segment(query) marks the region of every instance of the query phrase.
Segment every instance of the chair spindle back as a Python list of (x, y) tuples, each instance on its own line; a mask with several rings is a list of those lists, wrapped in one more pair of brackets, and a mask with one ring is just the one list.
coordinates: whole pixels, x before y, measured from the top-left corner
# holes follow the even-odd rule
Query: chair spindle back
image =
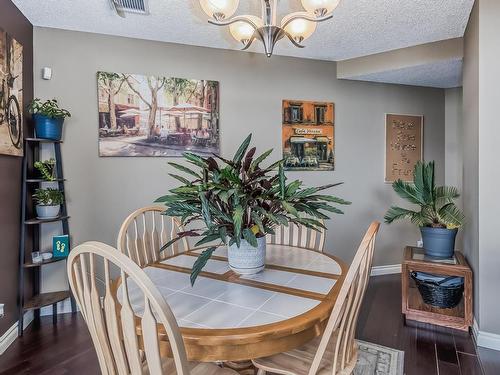
[(188, 240), (184, 238), (173, 244), (167, 249), (160, 251), (163, 245), (172, 239), (176, 237), (178, 233), (184, 230), (181, 224), (177, 218), (167, 216), (162, 214), (166, 209), (161, 206), (147, 206), (139, 209), (130, 214), (123, 223), (120, 229), (117, 242), (117, 246), (120, 251), (128, 256), (141, 267), (173, 255), (189, 250)]
[[(107, 375), (152, 374), (156, 375), (163, 374), (158, 335), (157, 324), (163, 325), (170, 345), (177, 375), (189, 375), (189, 371), (185, 348), (176, 320), (171, 310), (160, 293), (141, 268), (128, 257), (110, 246), (97, 242), (87, 242), (73, 249), (68, 259), (67, 268), (70, 286), (79, 307), (88, 327), (98, 358), (102, 374)], [(134, 288), (134, 297), (141, 294), (144, 308), (139, 312), (132, 309), (129, 293)], [(116, 281), (112, 279), (113, 270), (121, 277), (121, 285), (117, 288)], [(139, 327), (142, 335), (136, 334)]]
[[(323, 335), (318, 349), (308, 375), (315, 375), (325, 354), (328, 355), (333, 355), (333, 375), (343, 370), (348, 366), (352, 366), (356, 355), (356, 346), (354, 338), (359, 312), (368, 283), (370, 275), (376, 238), (380, 224), (377, 222), (373, 222), (368, 229), (364, 236), (347, 273)], [(329, 345), (334, 346), (331, 351), (326, 352)], [(330, 340), (334, 334), (337, 340)]]
[[(324, 252), (326, 230), (322, 228), (318, 231), (313, 230), (303, 225), (298, 225), (290, 222), (288, 226), (280, 225), (275, 228), (275, 235), (267, 235), (266, 240), (267, 244), (272, 244), (285, 245), (304, 248)], [(319, 221), (324, 225), (324, 220)]]

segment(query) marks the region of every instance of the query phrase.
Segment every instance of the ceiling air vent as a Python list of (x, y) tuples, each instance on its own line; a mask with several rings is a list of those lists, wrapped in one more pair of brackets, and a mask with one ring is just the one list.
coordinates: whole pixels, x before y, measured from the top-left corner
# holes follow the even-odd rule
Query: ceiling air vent
[(128, 13), (145, 14), (149, 14), (148, 3), (147, 5), (147, 0), (111, 0), (111, 2), (118, 14), (121, 15), (120, 13)]

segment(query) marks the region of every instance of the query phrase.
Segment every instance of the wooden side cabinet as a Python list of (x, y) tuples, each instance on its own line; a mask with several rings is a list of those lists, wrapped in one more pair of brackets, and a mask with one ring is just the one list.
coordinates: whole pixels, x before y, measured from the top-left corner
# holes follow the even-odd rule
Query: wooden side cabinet
[[(472, 324), (472, 306), (473, 300), (472, 295), (473, 291), (472, 284), (472, 271), (465, 258), (462, 253), (456, 251), (451, 259), (439, 259), (426, 257), (422, 248), (410, 247), (406, 247), (402, 267), (402, 311), (406, 319), (443, 326), (455, 329), (467, 331)], [(460, 276), (464, 278), (464, 295), (460, 302), (455, 308), (449, 309), (442, 309), (425, 304), (415, 284), (409, 275), (413, 272), (423, 272), (445, 276)]]

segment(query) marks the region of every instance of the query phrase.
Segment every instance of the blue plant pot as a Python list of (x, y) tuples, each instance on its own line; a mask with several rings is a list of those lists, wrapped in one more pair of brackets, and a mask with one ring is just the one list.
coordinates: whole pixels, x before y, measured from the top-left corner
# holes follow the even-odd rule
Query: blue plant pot
[(420, 227), (421, 232), (424, 250), (426, 255), (439, 258), (451, 258), (454, 253), (455, 241), (458, 229), (435, 228), (431, 227)]
[(53, 118), (38, 114), (36, 114), (33, 116), (35, 123), (35, 128), (36, 136), (39, 138), (55, 140), (60, 140), (62, 136), (62, 131), (64, 120), (62, 117), (58, 118)]

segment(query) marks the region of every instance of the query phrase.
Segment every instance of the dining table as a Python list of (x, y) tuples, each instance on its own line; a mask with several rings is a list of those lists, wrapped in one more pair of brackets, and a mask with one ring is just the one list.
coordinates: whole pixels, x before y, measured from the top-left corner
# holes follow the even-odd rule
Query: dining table
[[(285, 245), (267, 244), (265, 270), (253, 275), (238, 275), (229, 268), (226, 247), (219, 247), (208, 261), (192, 287), (190, 280), (191, 268), (203, 249), (195, 249), (177, 254), (148, 265), (143, 269), (169, 305), (180, 327), (189, 361), (240, 363), (255, 358), (267, 356), (296, 348), (322, 334), (332, 310), (347, 272), (347, 265), (340, 259), (325, 252)], [(143, 308), (142, 292), (132, 285), (128, 285), (130, 301), (135, 314), (141, 316)], [(163, 326), (158, 326), (162, 355), (169, 356), (169, 345)], [(141, 323), (138, 319), (138, 333)]]

